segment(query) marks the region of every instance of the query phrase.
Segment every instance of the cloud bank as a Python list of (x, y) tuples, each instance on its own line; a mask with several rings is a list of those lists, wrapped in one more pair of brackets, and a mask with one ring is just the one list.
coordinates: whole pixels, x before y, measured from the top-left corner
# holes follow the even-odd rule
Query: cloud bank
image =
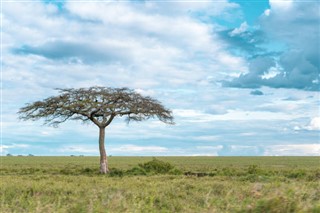
[[(280, 154), (272, 146), (298, 145), (283, 154), (297, 154), (299, 146), (315, 144), (319, 141), (318, 115), (319, 97), (319, 22), (318, 5), (314, 2), (284, 1), (271, 1), (269, 10), (258, 2), (248, 4), (220, 1), (189, 2), (185, 1), (138, 1), (81, 2), (65, 1), (58, 4), (47, 2), (3, 2), (2, 21), (2, 68), (3, 143), (2, 151), (19, 154), (79, 154), (96, 154), (97, 130), (95, 126), (84, 126), (71, 121), (56, 129), (42, 126), (42, 122), (18, 122), (16, 112), (26, 103), (57, 95), (53, 88), (87, 87), (94, 86), (129, 87), (144, 95), (149, 95), (161, 101), (164, 105), (173, 110), (177, 125), (168, 127), (154, 120), (126, 125), (122, 119), (115, 120), (107, 131), (107, 150), (120, 155), (157, 155), (249, 155)], [(16, 146), (23, 143), (29, 147)]]
[(276, 88), (291, 88), (316, 91), (320, 91), (320, 66), (319, 51), (320, 41), (319, 36), (320, 32), (319, 25), (320, 23), (319, 6), (318, 2), (314, 1), (305, 2), (299, 1), (276, 1), (270, 0), (270, 9), (266, 10), (261, 16), (258, 23), (258, 29), (249, 29), (248, 25), (244, 22), (240, 27), (223, 34), (224, 39), (241, 50), (248, 58), (249, 64), (249, 69), (247, 73), (240, 74), (240, 76), (229, 81), (224, 81), (224, 85), (228, 87), (247, 88), (258, 88), (265, 86)]

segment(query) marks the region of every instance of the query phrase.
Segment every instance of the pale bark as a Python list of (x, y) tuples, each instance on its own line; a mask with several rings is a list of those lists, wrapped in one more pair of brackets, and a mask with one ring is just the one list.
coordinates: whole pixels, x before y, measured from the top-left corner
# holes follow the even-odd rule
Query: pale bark
[(100, 172), (101, 174), (105, 174), (109, 172), (108, 165), (107, 157), (105, 149), (104, 140), (105, 142), (105, 127), (100, 127), (99, 130), (99, 141), (100, 159)]

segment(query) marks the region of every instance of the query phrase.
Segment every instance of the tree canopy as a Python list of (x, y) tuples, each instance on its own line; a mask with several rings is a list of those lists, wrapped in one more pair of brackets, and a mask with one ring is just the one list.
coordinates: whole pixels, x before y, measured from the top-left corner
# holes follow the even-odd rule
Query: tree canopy
[(157, 118), (161, 121), (168, 124), (174, 124), (173, 119), (172, 112), (164, 107), (160, 102), (148, 96), (143, 96), (131, 89), (125, 88), (95, 87), (89, 87), (91, 88), (69, 89), (56, 89), (59, 91), (60, 95), (47, 98), (42, 101), (37, 101), (33, 103), (30, 103), (20, 109), (19, 113), (22, 120), (37, 120), (41, 118), (45, 118), (45, 124), (56, 126), (67, 120), (80, 120), (84, 122), (92, 122), (100, 127), (105, 127), (109, 125), (116, 116), (125, 116), (127, 122), (134, 121), (140, 121), (152, 118)]

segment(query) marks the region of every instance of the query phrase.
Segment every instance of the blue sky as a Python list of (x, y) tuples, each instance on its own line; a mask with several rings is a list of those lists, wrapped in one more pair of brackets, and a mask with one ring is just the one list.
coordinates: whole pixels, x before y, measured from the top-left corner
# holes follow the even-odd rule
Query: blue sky
[(74, 121), (66, 122), (58, 128), (43, 126), (41, 121), (33, 122), (18, 121), (17, 111), (25, 104), (57, 94), (54, 88), (87, 87), (91, 86), (130, 87), (144, 95), (149, 95), (159, 100), (167, 107), (173, 110), (176, 126), (168, 126), (156, 120), (127, 124), (119, 117), (106, 129), (106, 148), (109, 155), (120, 155), (237, 156), (248, 155), (267, 156), (290, 155), (320, 155), (320, 120), (319, 109), (320, 63), (319, 54), (320, 18), (318, 1), (273, 0), (269, 1), (221, 1), (98, 1), (31, 2), (2, 1), (2, 121), (1, 154), (68, 155), (98, 155), (98, 129), (93, 125), (82, 125)]

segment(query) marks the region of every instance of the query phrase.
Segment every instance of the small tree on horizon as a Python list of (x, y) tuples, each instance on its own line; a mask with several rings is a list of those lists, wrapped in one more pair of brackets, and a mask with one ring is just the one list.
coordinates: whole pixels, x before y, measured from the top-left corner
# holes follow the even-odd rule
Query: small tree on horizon
[(36, 120), (44, 118), (45, 120), (44, 124), (51, 125), (55, 127), (68, 120), (80, 120), (85, 123), (90, 123), (92, 122), (99, 127), (99, 140), (100, 162), (100, 173), (106, 174), (109, 171), (108, 166), (107, 156), (104, 143), (105, 141), (105, 128), (112, 122), (115, 117), (119, 117), (125, 116), (128, 123), (131, 121), (142, 121), (151, 118), (157, 118), (161, 121), (168, 124), (174, 124), (171, 110), (167, 109), (158, 101), (148, 96), (143, 96), (131, 89), (125, 88), (95, 87), (89, 87), (91, 88), (67, 89), (56, 89), (59, 91), (60, 95), (47, 98), (42, 101), (37, 101), (33, 103), (29, 103), (24, 107), (20, 108), (18, 113), (21, 120)]

